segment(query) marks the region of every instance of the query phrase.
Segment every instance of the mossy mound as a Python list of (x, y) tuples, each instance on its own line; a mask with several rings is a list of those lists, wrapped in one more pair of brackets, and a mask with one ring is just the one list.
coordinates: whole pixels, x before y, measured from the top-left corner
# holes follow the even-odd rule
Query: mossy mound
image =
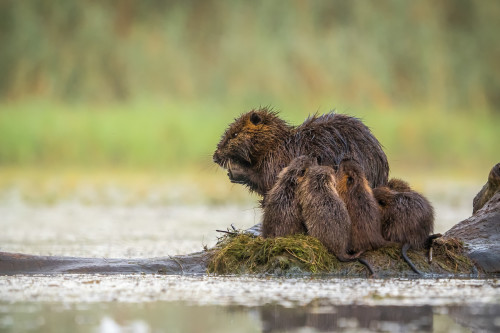
[[(305, 235), (295, 235), (287, 237), (270, 238), (266, 239), (242, 232), (233, 232), (220, 238), (215, 248), (211, 250), (211, 258), (208, 264), (208, 272), (218, 274), (255, 274), (265, 273), (277, 275), (323, 273), (346, 276), (367, 276), (368, 271), (360, 262), (341, 262), (326, 249), (316, 238)], [(464, 254), (463, 244), (455, 239), (441, 239), (434, 240), (433, 247), (433, 260), (429, 264), (427, 251), (408, 250), (408, 255), (417, 268), (424, 273), (437, 274), (454, 274), (469, 275), (474, 272), (474, 265)], [(401, 253), (401, 248), (397, 246), (389, 246), (373, 251), (366, 252), (362, 256), (373, 268), (377, 276), (416, 276), (403, 259)]]
[(287, 237), (269, 238), (256, 237), (252, 235), (244, 233), (237, 233), (227, 235), (220, 239), (214, 250), (214, 252), (208, 265), (208, 273), (227, 274), (264, 273), (277, 273), (289, 270), (314, 273), (327, 272), (338, 269), (339, 263), (337, 259), (329, 253), (323, 245), (317, 239), (310, 236), (302, 235), (295, 235)]
[[(427, 274), (447, 275), (451, 274), (458, 275), (465, 275), (478, 274), (473, 263), (465, 254), (464, 243), (454, 238), (438, 238), (433, 241), (432, 248), (432, 260), (430, 261), (429, 250), (419, 250), (409, 249), (407, 255), (412, 262), (422, 273)], [(400, 246), (387, 246), (374, 251), (365, 252), (362, 257), (372, 265), (377, 275), (384, 276), (410, 276), (415, 274), (410, 269), (407, 263), (403, 260)]]

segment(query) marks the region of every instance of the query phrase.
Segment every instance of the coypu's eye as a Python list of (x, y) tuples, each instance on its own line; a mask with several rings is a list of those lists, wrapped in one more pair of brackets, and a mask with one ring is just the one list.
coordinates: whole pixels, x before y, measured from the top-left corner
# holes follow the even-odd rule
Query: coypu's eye
[(350, 176), (348, 176), (347, 179), (347, 183), (348, 185), (352, 185), (354, 183), (354, 179)]
[(380, 206), (384, 207), (385, 205), (386, 207), (386, 202), (383, 200), (379, 200), (378, 202)]
[(232, 138), (236, 138), (238, 135), (237, 131), (236, 133), (234, 133), (232, 134)]

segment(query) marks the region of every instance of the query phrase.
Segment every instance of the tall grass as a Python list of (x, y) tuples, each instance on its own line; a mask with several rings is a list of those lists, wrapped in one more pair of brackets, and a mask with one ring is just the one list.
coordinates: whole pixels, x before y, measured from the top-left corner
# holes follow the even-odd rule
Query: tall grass
[[(41, 103), (36, 104), (26, 103), (4, 104), (0, 106), (0, 166), (20, 167), (25, 166), (108, 168), (175, 170), (192, 167), (199, 171), (212, 170), (211, 156), (220, 137), (229, 123), (240, 113), (246, 111), (232, 106), (211, 105), (198, 103), (168, 104), (142, 102), (121, 105), (93, 107), (91, 111), (85, 106), (69, 106), (65, 104)], [(432, 169), (450, 169), (464, 172), (468, 169), (481, 167), (489, 168), (498, 161), (498, 136), (500, 125), (500, 116), (484, 114), (472, 117), (464, 113), (447, 114), (423, 110), (418, 112), (404, 111), (372, 111), (357, 109), (339, 110), (361, 118), (373, 131), (385, 148), (393, 169), (403, 168), (427, 170)], [(299, 124), (311, 113), (304, 106), (287, 105), (278, 108), (285, 119), (294, 124)], [(329, 109), (319, 109), (320, 113)]]
[(418, 109), (430, 107), (443, 110), (500, 111), (500, 65), (499, 58), (500, 1), (435, 1), (429, 0), (409, 2), (396, 0), (370, 1), (253, 1), (231, 0), (179, 1), (140, 0), (120, 1), (83, 1), (67, 0), (25, 1), (5, 0), (0, 3), (0, 99), (17, 100), (30, 96), (75, 102), (124, 101), (140, 97), (179, 101), (193, 100), (236, 101), (247, 103), (273, 103), (277, 100), (303, 100), (313, 109), (322, 101), (354, 107), (396, 108), (407, 107)]
[(299, 124), (311, 113), (328, 111), (332, 108), (363, 118), (384, 145), (392, 168), (396, 174), (415, 169), (487, 173), (492, 164), (498, 162), (498, 133), (500, 129), (500, 65), (499, 58), (500, 2), (496, 1), (355, 1), (253, 1), (231, 0), (179, 1), (137, 0), (119, 1), (86, 1), (64, 0), (28, 1), (0, 0), (0, 166), (3, 170), (17, 168), (101, 168), (167, 171), (213, 171), (211, 155), (226, 126), (240, 113), (260, 105), (274, 105), (293, 124)]

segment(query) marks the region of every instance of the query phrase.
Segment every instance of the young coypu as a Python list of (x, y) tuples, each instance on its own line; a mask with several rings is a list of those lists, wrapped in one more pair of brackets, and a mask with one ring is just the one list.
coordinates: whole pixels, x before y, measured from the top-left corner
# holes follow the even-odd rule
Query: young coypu
[(278, 117), (277, 113), (265, 108), (261, 108), (242, 115), (231, 124), (222, 137), (213, 156), (214, 162), (227, 169), (230, 180), (235, 183), (243, 184), (260, 195), (265, 196), (275, 183), (279, 172), (291, 162), (295, 157), (306, 154), (320, 157), (324, 165), (335, 166), (338, 156), (357, 158), (366, 171), (366, 177), (372, 187), (385, 185), (388, 179), (389, 165), (380, 144), (368, 128), (359, 119), (341, 114), (330, 113), (323, 115), (310, 117), (302, 124), (296, 127), (290, 125)]
[(411, 189), (409, 185), (406, 181), (396, 178), (391, 178), (388, 182), (386, 186), (392, 190), (400, 192), (406, 192), (411, 191)]
[(335, 187), (336, 182), (334, 169), (330, 167), (315, 165), (304, 170), (303, 176), (298, 178), (299, 184), (296, 195), (302, 211), (302, 215), (308, 234), (320, 240), (323, 245), (341, 261), (349, 261), (358, 260), (367, 267), (371, 275), (374, 274), (370, 265), (365, 261), (358, 257), (360, 253), (353, 255), (349, 255), (348, 252), (350, 246), (351, 222), (347, 209), (343, 201), (339, 197)]
[(372, 190), (365, 176), (362, 166), (352, 159), (344, 159), (339, 165), (337, 173), (337, 181), (336, 188), (340, 198), (344, 201), (352, 223), (352, 233), (350, 249), (353, 252), (372, 250), (389, 244), (382, 236), (381, 231), (381, 218), (378, 205), (373, 195)]
[(416, 249), (423, 249), (429, 246), (429, 242), (442, 235), (429, 235), (433, 232), (434, 218), (434, 211), (432, 206), (427, 199), (417, 192), (408, 187), (400, 188), (396, 190), (397, 187), (390, 188), (386, 186), (374, 188), (373, 193), (379, 205), (381, 211), (382, 225), (382, 235), (386, 240), (403, 244), (402, 252), (404, 258), (414, 271), (421, 274), (411, 262), (405, 253), (410, 247)]
[(409, 191), (398, 191), (394, 190), (384, 186), (373, 189), (373, 193), (381, 209), (382, 225), (382, 235), (387, 240), (404, 244), (409, 243), (412, 248), (419, 249), (425, 248), (430, 234), (433, 230), (434, 218), (434, 213), (433, 208), (427, 199), (417, 192), (410, 189)]
[(306, 169), (310, 166), (316, 164), (316, 160), (308, 156), (299, 156), (291, 161), (290, 164), (279, 173), (277, 182), (272, 188), (262, 202), (263, 213), (262, 234), (264, 238), (273, 237), (282, 237), (298, 233), (307, 233), (301, 213), (296, 193), (299, 177), (302, 177)]

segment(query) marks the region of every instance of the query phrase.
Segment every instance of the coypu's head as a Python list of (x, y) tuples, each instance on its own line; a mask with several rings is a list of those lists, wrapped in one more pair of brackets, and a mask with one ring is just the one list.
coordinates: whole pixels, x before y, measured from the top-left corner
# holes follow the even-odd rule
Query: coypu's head
[(393, 178), (391, 179), (390, 179), (387, 185), (390, 189), (399, 192), (406, 192), (411, 191), (411, 188), (407, 182), (403, 180), (397, 178)]
[(305, 173), (303, 178), (299, 178), (299, 182), (306, 181), (310, 191), (314, 191), (317, 189), (324, 188), (325, 186), (329, 186), (336, 192), (335, 188), (336, 182), (335, 172), (333, 168), (329, 166), (314, 165), (308, 168)]
[(306, 155), (302, 155), (293, 159), (288, 166), (282, 169), (278, 176), (278, 180), (285, 181), (293, 185), (299, 184), (303, 178), (310, 168), (317, 166), (317, 159)]
[(213, 155), (213, 159), (215, 163), (228, 170), (229, 177), (232, 178), (233, 172), (243, 169), (250, 169), (259, 165), (264, 156), (276, 147), (281, 141), (285, 139), (291, 127), (284, 121), (278, 117), (277, 113), (266, 108), (262, 108), (245, 113), (235, 120), (226, 130), (217, 146), (217, 148)]
[(374, 189), (373, 190), (373, 194), (379, 206), (382, 210), (384, 210), (391, 206), (394, 200), (395, 192), (390, 189), (390, 188), (386, 186), (381, 186), (383, 187), (378, 187)]
[(363, 190), (371, 194), (372, 190), (366, 178), (363, 168), (360, 163), (353, 159), (343, 159), (339, 164), (337, 174), (337, 188), (339, 192), (346, 193), (353, 191)]

